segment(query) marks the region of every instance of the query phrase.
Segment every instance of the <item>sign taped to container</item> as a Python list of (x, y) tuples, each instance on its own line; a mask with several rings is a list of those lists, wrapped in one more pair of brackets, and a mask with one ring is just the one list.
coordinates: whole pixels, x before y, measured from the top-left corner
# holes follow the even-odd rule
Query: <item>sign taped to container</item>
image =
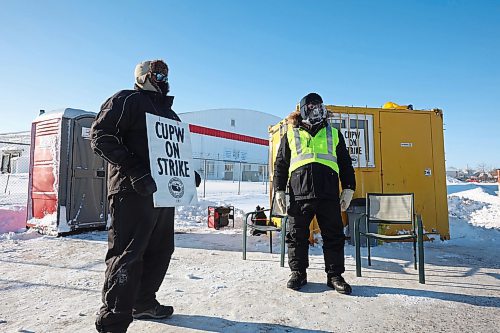
[(330, 117), (330, 123), (339, 130), (345, 139), (345, 143), (352, 161), (353, 167), (375, 167), (374, 160), (374, 153), (373, 149), (374, 145), (373, 138), (373, 115), (363, 115), (337, 114), (333, 113)]
[(193, 204), (197, 202), (197, 194), (195, 184), (195, 178), (192, 160), (192, 154), (189, 128), (188, 124), (179, 122), (166, 118), (146, 113), (146, 121), (148, 140), (148, 144), (150, 160), (151, 174), (156, 183), (158, 190), (153, 195), (154, 207), (172, 207)]

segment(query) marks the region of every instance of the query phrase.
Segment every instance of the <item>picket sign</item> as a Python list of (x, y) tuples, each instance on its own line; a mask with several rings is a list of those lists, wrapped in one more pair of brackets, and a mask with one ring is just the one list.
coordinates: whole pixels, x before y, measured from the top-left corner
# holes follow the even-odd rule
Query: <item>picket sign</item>
[(188, 124), (176, 121), (166, 118), (146, 113), (146, 123), (151, 172), (151, 174), (156, 183), (158, 190), (153, 195), (154, 207), (171, 207), (196, 204), (198, 200), (195, 182), (195, 174), (193, 169), (191, 144), (189, 128)]

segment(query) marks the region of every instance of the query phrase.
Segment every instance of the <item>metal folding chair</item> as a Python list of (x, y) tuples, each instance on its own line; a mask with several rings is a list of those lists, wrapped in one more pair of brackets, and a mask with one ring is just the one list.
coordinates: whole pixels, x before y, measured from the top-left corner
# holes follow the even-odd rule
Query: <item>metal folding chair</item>
[[(414, 193), (391, 194), (373, 193), (367, 193), (366, 202), (366, 213), (361, 215), (355, 222), (354, 229), (356, 252), (356, 275), (361, 278), (361, 236), (366, 237), (367, 241), (368, 259), (368, 265), (371, 266), (371, 262), (370, 239), (374, 239), (388, 241), (400, 241), (413, 240), (414, 268), (417, 269), (417, 261), (418, 263), (419, 277), (419, 282), (425, 284), (424, 259), (423, 234), (423, 226), (421, 216), (415, 213), (414, 204)], [(379, 232), (369, 232), (369, 226), (371, 223), (384, 224), (407, 224), (412, 226), (406, 233), (395, 235), (386, 235)], [(365, 229), (361, 232), (360, 225), (362, 219), (365, 219)], [(417, 260), (417, 243), (418, 245), (418, 261)]]
[[(275, 198), (273, 194), (272, 204), (270, 209), (257, 210), (246, 214), (243, 225), (243, 260), (246, 260), (248, 230), (252, 231), (255, 230), (268, 233), (270, 241), (270, 253), (272, 253), (272, 232), (280, 232), (281, 243), (280, 245), (281, 251), (280, 266), (284, 268), (285, 244), (285, 240), (286, 228), (288, 216), (285, 214), (276, 211)], [(259, 225), (255, 222), (261, 222), (262, 218), (258, 217), (262, 215), (263, 212), (266, 213), (265, 225)], [(278, 226), (275, 222), (277, 218), (281, 222)]]

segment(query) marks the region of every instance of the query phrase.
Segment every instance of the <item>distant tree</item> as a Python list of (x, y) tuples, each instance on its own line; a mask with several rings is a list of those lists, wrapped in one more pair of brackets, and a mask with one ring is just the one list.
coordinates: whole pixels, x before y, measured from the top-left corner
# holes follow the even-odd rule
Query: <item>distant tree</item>
[(488, 168), (486, 164), (486, 163), (483, 162), (483, 163), (478, 164), (478, 171), (482, 172), (483, 174), (487, 169), (488, 171)]
[(498, 177), (497, 176), (497, 170), (500, 170), (500, 168), (497, 168), (495, 167), (491, 169), (488, 173), (494, 178)]
[(467, 177), (473, 174), (475, 172), (467, 163), (466, 169), (465, 167), (466, 175)]

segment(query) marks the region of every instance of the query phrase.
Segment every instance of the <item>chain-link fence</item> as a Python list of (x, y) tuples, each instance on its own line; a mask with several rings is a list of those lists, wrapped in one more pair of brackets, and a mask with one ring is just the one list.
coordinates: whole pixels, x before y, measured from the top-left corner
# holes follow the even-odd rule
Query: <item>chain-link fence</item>
[[(193, 163), (194, 169), (202, 176), (202, 182), (198, 190), (199, 197), (204, 197), (211, 194), (243, 194), (254, 193), (267, 194), (269, 190), (269, 169), (267, 164), (238, 161), (194, 158)], [(25, 205), (27, 200), (29, 173), (30, 144), (21, 142), (5, 141), (0, 141), (1, 164), (0, 183), (0, 205)]]
[(206, 197), (209, 193), (226, 194), (257, 193), (267, 194), (269, 190), (269, 169), (267, 164), (238, 161), (194, 158), (193, 163), (194, 169), (202, 176), (202, 183), (198, 191), (199, 197)]
[(30, 151), (30, 144), (25, 142), (19, 142), (8, 140), (0, 141), (0, 154), (1, 158), (0, 175), (0, 206), (21, 206), (26, 205), (27, 201)]

